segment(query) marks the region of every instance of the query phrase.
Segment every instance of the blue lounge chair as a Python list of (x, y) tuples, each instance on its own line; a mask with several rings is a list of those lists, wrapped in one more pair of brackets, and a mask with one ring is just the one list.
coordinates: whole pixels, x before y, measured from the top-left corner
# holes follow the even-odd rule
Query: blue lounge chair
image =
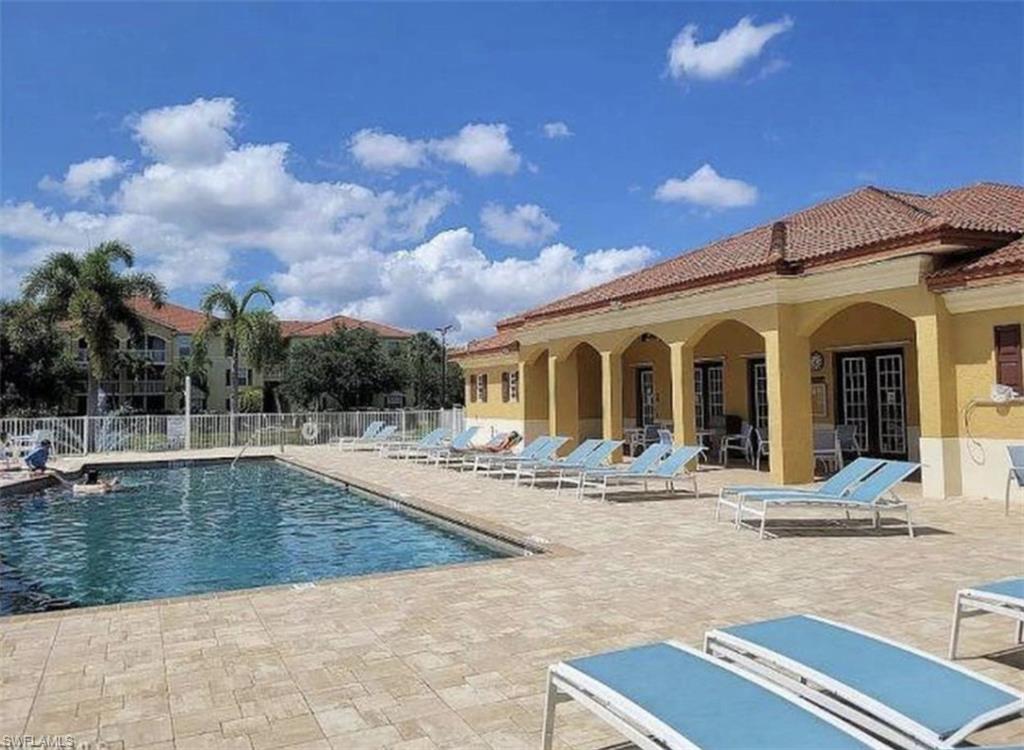
[(1011, 578), (960, 590), (956, 594), (953, 622), (949, 650), (949, 659), (955, 659), (959, 635), (960, 623), (962, 619), (989, 613), (1002, 615), (1016, 620), (1016, 640), (1018, 644), (1024, 642), (1024, 578)]
[(368, 424), (360, 436), (339, 437), (333, 442), (340, 447), (344, 448), (361, 443), (371, 442), (380, 431), (384, 428), (385, 424), (383, 421), (373, 421)]
[(453, 451), (457, 452), (467, 450), (472, 446), (472, 441), (479, 429), (478, 425), (467, 428), (452, 438), (449, 443), (431, 447), (407, 457), (417, 460), (421, 459), (440, 465), (441, 458), (450, 456)]
[(624, 444), (622, 440), (602, 440), (595, 448), (580, 460), (575, 462), (564, 461), (554, 462), (550, 465), (539, 469), (540, 473), (557, 474), (556, 495), (560, 494), (564, 482), (578, 475), (582, 472), (600, 467), (607, 463), (615, 452)]
[(550, 467), (566, 464), (577, 464), (594, 451), (603, 441), (599, 439), (586, 439), (562, 459), (554, 459), (551, 455), (530, 461), (519, 462), (516, 466), (514, 485), (518, 487), (521, 477), (528, 474), (531, 478), (530, 487), (534, 486), (537, 475), (546, 471), (551, 471)]
[(427, 449), (440, 446), (442, 442), (451, 432), (446, 428), (437, 428), (416, 441), (402, 441), (388, 442), (381, 444), (381, 455), (385, 457), (397, 457), (401, 458), (419, 454)]
[(847, 722), (900, 747), (950, 748), (981, 729), (1019, 717), (1024, 705), (1023, 695), (986, 677), (907, 646), (851, 627), (814, 616), (797, 615), (710, 631), (705, 638), (705, 651), (755, 672), (843, 718)]
[[(919, 468), (919, 464), (910, 462), (886, 461), (883, 465), (845, 495), (803, 494), (796, 493), (776, 494), (766, 492), (755, 495), (741, 495), (737, 511), (738, 525), (746, 525), (743, 521), (744, 513), (760, 518), (759, 535), (762, 539), (766, 536), (766, 525), (769, 509), (782, 507), (791, 508), (803, 507), (821, 509), (829, 508), (843, 510), (848, 518), (851, 512), (866, 512), (873, 516), (876, 529), (880, 524), (882, 510), (903, 510), (906, 518), (905, 525), (910, 537), (915, 536), (908, 506), (893, 493), (893, 487)], [(760, 509), (754, 506), (759, 503)]]
[(548, 673), (542, 744), (543, 750), (553, 747), (556, 705), (572, 699), (606, 722), (641, 750), (731, 750), (742, 749), (837, 750), (848, 748), (884, 748), (888, 746), (765, 679), (683, 645), (667, 641), (553, 664)]
[(879, 468), (885, 462), (879, 459), (859, 457), (839, 471), (818, 487), (811, 489), (791, 488), (783, 486), (749, 485), (726, 486), (720, 490), (715, 512), (715, 521), (719, 520), (722, 506), (734, 508), (734, 524), (739, 525), (739, 507), (744, 496), (842, 496), (848, 493), (853, 487)]
[(569, 438), (560, 436), (540, 436), (527, 445), (518, 453), (488, 454), (476, 456), (474, 460), (474, 473), (481, 471), (486, 474), (495, 472), (502, 477), (508, 471), (514, 471), (516, 465), (521, 462), (535, 460), (552, 456), (563, 445), (568, 442)]
[[(598, 467), (581, 471), (577, 477), (573, 478), (578, 484), (577, 498), (582, 499), (587, 486), (601, 489), (601, 500), (605, 501), (609, 482), (626, 481), (638, 479), (642, 481), (645, 474), (649, 472), (655, 464), (663, 459), (672, 449), (671, 443), (658, 442), (651, 444), (629, 464), (624, 467)], [(644, 481), (645, 489), (648, 482)]]
[(1024, 445), (1012, 445), (1007, 447), (1009, 462), (1009, 469), (1005, 491), (1004, 504), (1004, 514), (1009, 516), (1009, 510), (1011, 487), (1015, 484), (1019, 489), (1024, 489)]
[(705, 449), (703, 446), (683, 446), (676, 449), (653, 468), (643, 474), (623, 475), (622, 481), (644, 482), (645, 487), (651, 482), (664, 482), (666, 491), (675, 492), (677, 482), (683, 479), (690, 481), (692, 485), (692, 491), (695, 496), (699, 495), (697, 466), (692, 471), (687, 468), (690, 464), (696, 464)]
[(447, 457), (442, 457), (441, 462), (448, 466), (455, 464), (457, 469), (461, 470), (467, 466), (472, 467), (475, 456), (479, 453), (498, 453), (509, 437), (510, 433), (504, 432), (498, 432), (482, 445), (478, 446), (470, 445), (461, 450), (451, 451)]

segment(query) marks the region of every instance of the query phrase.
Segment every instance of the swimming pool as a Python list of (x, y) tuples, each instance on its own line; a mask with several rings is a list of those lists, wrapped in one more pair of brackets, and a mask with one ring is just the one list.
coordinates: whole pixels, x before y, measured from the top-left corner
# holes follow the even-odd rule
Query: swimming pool
[(124, 489), (107, 495), (75, 496), (65, 487), (0, 499), (0, 615), (139, 600), (401, 570), (506, 557), (514, 552), (451, 530), (276, 461), (246, 461), (233, 468), (223, 463), (103, 472), (105, 477), (119, 475)]

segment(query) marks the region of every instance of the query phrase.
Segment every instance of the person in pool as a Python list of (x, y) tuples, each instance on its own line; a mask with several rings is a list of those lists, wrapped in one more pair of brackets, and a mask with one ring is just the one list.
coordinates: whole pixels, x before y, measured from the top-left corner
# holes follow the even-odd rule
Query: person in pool
[(108, 480), (100, 480), (98, 469), (88, 469), (85, 473), (85, 481), (73, 485), (73, 492), (76, 494), (105, 494), (116, 490), (119, 486), (119, 478), (115, 477)]
[(48, 439), (44, 439), (26, 455), (24, 457), (25, 464), (31, 473), (42, 473), (46, 471), (48, 459), (50, 453), (51, 443)]

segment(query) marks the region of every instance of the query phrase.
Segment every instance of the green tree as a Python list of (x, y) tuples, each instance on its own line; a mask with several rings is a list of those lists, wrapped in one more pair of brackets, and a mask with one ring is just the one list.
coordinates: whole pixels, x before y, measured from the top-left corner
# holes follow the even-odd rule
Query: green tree
[(401, 379), (393, 358), (389, 356), (384, 343), (376, 333), (366, 329), (337, 327), (330, 335), (293, 342), (288, 351), (284, 388), (285, 394), (293, 403), (306, 408), (318, 408), (325, 398), (330, 398), (342, 409), (370, 404), (375, 396), (399, 387)]
[[(287, 355), (287, 343), (283, 337), (279, 321), (271, 310), (254, 310), (249, 316), (249, 321), (242, 331), (240, 342), (240, 346), (248, 362), (256, 372), (265, 375), (267, 371), (284, 365)], [(277, 412), (281, 411), (279, 396), (275, 388), (273, 394)], [(262, 401), (258, 411), (262, 411)]]
[(12, 301), (0, 301), (0, 416), (57, 414), (71, 392), (71, 384), (79, 378), (80, 373), (69, 353), (64, 335), (32, 302), (25, 300)]
[(442, 368), (442, 347), (434, 336), (426, 332), (419, 332), (405, 340), (398, 349), (403, 386), (410, 391), (413, 405), (423, 408), (437, 408), (447, 404), (442, 404), (442, 371), (446, 369), (448, 403), (461, 401), (463, 392), (463, 377), (460, 366), (453, 362), (449, 362), (446, 368)]
[(209, 389), (208, 372), (212, 364), (208, 354), (208, 338), (201, 332), (192, 338), (189, 354), (176, 357), (168, 369), (168, 375), (174, 385), (175, 390), (184, 390), (186, 376), (191, 378), (192, 387), (202, 392), (205, 400), (209, 397)]
[[(226, 286), (216, 285), (207, 290), (200, 301), (200, 308), (207, 317), (203, 331), (205, 335), (221, 335), (224, 340), (225, 351), (231, 359), (231, 389), (230, 412), (233, 418), (239, 409), (239, 385), (240, 363), (243, 354), (249, 362), (262, 355), (255, 349), (262, 339), (253, 332), (266, 322), (265, 316), (273, 313), (249, 308), (257, 297), (264, 297), (271, 305), (275, 302), (269, 291), (261, 284), (255, 284), (240, 296)], [(236, 427), (234, 417), (230, 422), (231, 443), (235, 441)]]
[(164, 287), (151, 274), (131, 271), (135, 258), (133, 250), (126, 244), (118, 241), (107, 241), (93, 248), (80, 257), (70, 252), (61, 252), (50, 255), (41, 265), (30, 271), (24, 282), (23, 289), (26, 298), (38, 304), (41, 312), (52, 324), (63, 320), (72, 336), (85, 341), (87, 353), (87, 415), (95, 415), (100, 381), (113, 376), (123, 361), (118, 352), (118, 330), (123, 327), (132, 339), (139, 339), (145, 334), (142, 319), (129, 303), (135, 297), (147, 298), (157, 308), (162, 307), (166, 294)]

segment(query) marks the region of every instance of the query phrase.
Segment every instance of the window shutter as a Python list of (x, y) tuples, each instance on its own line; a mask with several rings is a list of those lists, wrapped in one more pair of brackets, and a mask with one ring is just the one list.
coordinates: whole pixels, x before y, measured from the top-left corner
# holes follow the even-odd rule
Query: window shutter
[(478, 377), (479, 399), (482, 402), (487, 402), (487, 395), (488, 378), (487, 374), (482, 374)]
[(1024, 378), (1022, 376), (1021, 341), (1021, 324), (999, 325), (994, 328), (996, 369), (996, 379), (999, 384), (1010, 386), (1019, 393), (1024, 391)]
[(477, 375), (471, 375), (469, 379), (470, 401), (475, 403), (477, 400)]

